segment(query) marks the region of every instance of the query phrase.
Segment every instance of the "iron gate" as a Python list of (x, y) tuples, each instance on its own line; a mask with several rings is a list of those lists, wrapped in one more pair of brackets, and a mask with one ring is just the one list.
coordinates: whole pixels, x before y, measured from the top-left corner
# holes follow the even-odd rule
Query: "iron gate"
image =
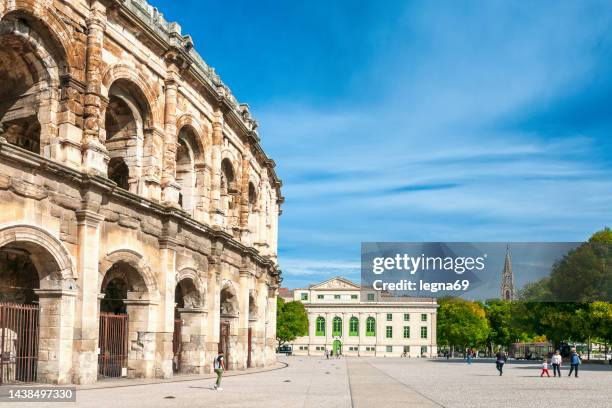
[(173, 371), (177, 373), (180, 369), (182, 349), (181, 339), (182, 331), (182, 319), (174, 319), (173, 346)]
[(218, 346), (218, 350), (224, 352), (224, 356), (226, 368), (226, 370), (229, 369), (229, 362), (230, 358), (229, 353), (229, 336), (230, 322), (220, 322), (220, 336)]
[(0, 303), (0, 384), (16, 382), (36, 382), (38, 351), (39, 311), (38, 305), (25, 305), (6, 303)]
[(101, 312), (100, 317), (99, 340), (98, 371), (98, 376), (102, 378), (117, 378), (127, 375), (128, 345), (128, 314), (119, 314), (107, 313)]
[(250, 326), (248, 329), (248, 338), (247, 345), (248, 349), (247, 360), (247, 368), (250, 368), (252, 364), (252, 359), (251, 361), (252, 355), (251, 357), (252, 351), (252, 329)]

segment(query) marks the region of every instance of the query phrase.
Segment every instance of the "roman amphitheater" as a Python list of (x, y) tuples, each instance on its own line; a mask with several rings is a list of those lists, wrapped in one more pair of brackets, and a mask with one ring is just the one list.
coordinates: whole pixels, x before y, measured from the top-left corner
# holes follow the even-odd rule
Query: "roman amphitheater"
[(240, 104), (210, 66), (199, 56), (190, 37), (143, 0), (0, 0), (0, 343), (0, 382), (92, 383), (107, 377), (167, 378), (180, 373), (209, 373), (218, 348), (226, 350), (230, 370), (265, 366), (275, 362), (276, 297), (281, 275), (277, 265), (277, 222), (283, 200), (273, 162), (261, 149), (256, 124), (246, 104)]

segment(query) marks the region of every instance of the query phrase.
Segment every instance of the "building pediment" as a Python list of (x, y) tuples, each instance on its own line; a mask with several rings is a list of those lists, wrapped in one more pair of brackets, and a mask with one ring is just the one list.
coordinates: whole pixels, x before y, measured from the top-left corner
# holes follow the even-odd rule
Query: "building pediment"
[(344, 278), (340, 277), (337, 277), (330, 279), (321, 283), (311, 286), (311, 289), (316, 290), (326, 290), (330, 289), (335, 290), (340, 289), (359, 290), (360, 286)]

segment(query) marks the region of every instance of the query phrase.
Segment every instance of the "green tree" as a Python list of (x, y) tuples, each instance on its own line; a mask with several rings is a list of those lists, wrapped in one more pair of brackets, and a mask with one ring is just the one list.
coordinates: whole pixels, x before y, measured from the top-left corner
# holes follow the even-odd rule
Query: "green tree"
[(521, 332), (517, 326), (513, 324), (513, 317), (519, 308), (516, 303), (498, 299), (492, 299), (485, 302), (484, 308), (490, 328), (489, 335), (487, 340), (488, 346), (488, 350), (490, 354), (499, 346), (510, 346), (510, 344), (520, 340), (524, 340), (527, 337), (525, 333)]
[(283, 344), (294, 340), (298, 337), (308, 335), (308, 316), (303, 304), (298, 301), (285, 302), (280, 296), (277, 300), (277, 318), (276, 337), (279, 347)]
[(481, 303), (468, 301), (458, 298), (443, 298), (439, 300), (440, 307), (438, 313), (437, 331), (439, 344), (449, 346), (453, 348), (458, 347), (462, 350), (468, 347), (477, 347), (486, 344), (489, 334), (490, 329), (483, 305)]

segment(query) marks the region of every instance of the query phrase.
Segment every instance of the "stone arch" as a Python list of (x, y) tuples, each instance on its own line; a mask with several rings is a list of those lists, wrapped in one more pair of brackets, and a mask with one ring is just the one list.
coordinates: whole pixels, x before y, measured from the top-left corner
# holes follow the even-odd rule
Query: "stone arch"
[[(0, 227), (0, 248), (13, 244), (19, 243), (23, 243), (27, 249), (33, 252), (34, 261), (39, 270), (48, 270), (49, 274), (45, 276), (41, 276), (41, 282), (45, 281), (63, 281), (68, 282), (68, 286), (74, 288), (74, 282), (77, 277), (73, 259), (61, 241), (41, 228), (36, 226), (23, 224)], [(46, 257), (44, 253), (39, 253), (42, 249), (50, 256)]]
[(186, 308), (194, 308), (194, 309), (203, 307), (205, 303), (206, 286), (201, 279), (197, 271), (192, 268), (188, 267), (180, 270), (176, 276), (176, 284), (181, 288), (183, 296), (184, 306)]
[[(139, 292), (147, 292), (151, 293), (157, 291), (157, 285), (155, 277), (150, 266), (144, 257), (135, 251), (128, 249), (121, 249), (108, 253), (105, 257), (100, 260), (99, 267), (99, 273), (98, 286), (101, 291), (105, 284), (117, 276), (113, 274), (111, 270), (115, 264), (125, 263), (138, 273), (125, 276), (128, 283), (132, 286), (131, 290)], [(108, 274), (109, 270), (112, 273)]]
[(65, 48), (56, 38), (47, 24), (26, 10), (14, 10), (3, 15), (0, 21), (0, 75), (3, 79), (0, 89), (0, 122), (5, 132), (4, 136), (9, 142), (38, 154), (51, 156), (51, 140), (57, 136), (56, 114), (60, 108), (60, 78), (69, 75), (70, 71)]
[(58, 53), (62, 60), (61, 73), (73, 76), (79, 76), (78, 79), (82, 80), (80, 71), (83, 64), (80, 60), (79, 55), (74, 45), (73, 35), (68, 27), (57, 13), (50, 7), (46, 7), (43, 2), (32, 0), (15, 0), (8, 3), (8, 6), (0, 16), (1, 21), (10, 15), (14, 15), (20, 18), (28, 20), (36, 24), (37, 28), (45, 30), (45, 34), (52, 43), (56, 45)]
[(123, 79), (133, 83), (142, 94), (146, 103), (148, 112), (150, 115), (150, 123), (146, 123), (147, 126), (162, 126), (161, 114), (158, 109), (156, 100), (157, 100), (156, 94), (149, 84), (136, 70), (129, 66), (124, 64), (115, 64), (107, 69), (103, 75), (102, 80), (103, 89), (102, 90), (103, 95), (107, 97), (112, 84), (118, 80)]
[(194, 115), (187, 113), (182, 115), (177, 119), (176, 123), (177, 137), (180, 136), (180, 133), (183, 128), (188, 127), (191, 129), (195, 137), (194, 143), (198, 153), (195, 157), (195, 160), (203, 164), (206, 162), (205, 153), (210, 144), (210, 140), (208, 139), (206, 127), (202, 125), (198, 119)]
[(239, 313), (239, 304), (237, 292), (235, 287), (232, 282), (228, 280), (224, 280), (221, 287), (220, 292), (220, 311), (221, 315), (233, 316), (237, 316)]

